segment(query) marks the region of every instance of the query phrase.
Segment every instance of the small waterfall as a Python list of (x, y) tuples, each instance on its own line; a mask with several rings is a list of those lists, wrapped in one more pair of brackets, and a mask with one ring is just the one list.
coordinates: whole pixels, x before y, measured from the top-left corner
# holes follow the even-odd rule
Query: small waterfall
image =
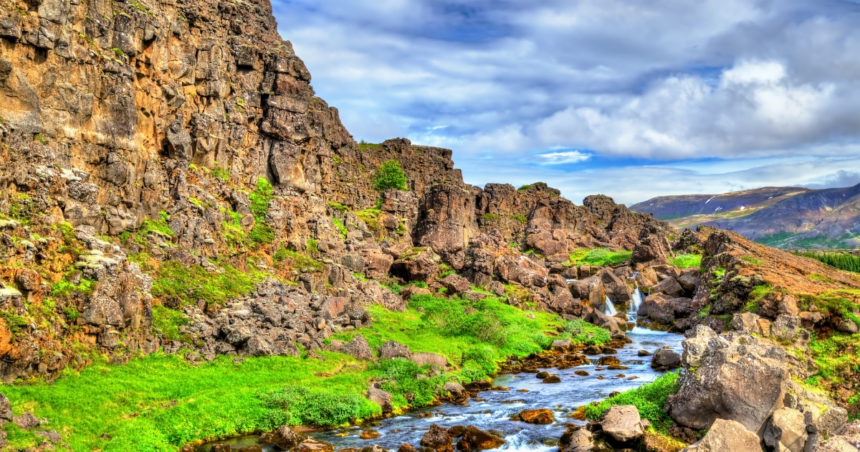
[(638, 314), (638, 310), (641, 305), (643, 296), (637, 285), (632, 296), (630, 307), (628, 311), (628, 320), (635, 323)]
[(608, 315), (609, 316), (613, 316), (618, 313), (609, 297), (607, 295), (605, 299), (604, 310), (604, 314)]

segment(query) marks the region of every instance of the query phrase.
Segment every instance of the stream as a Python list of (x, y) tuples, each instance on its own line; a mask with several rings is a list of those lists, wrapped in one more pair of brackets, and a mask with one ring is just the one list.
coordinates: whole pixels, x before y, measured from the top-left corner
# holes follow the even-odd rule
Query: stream
[[(607, 398), (614, 391), (625, 391), (655, 380), (661, 373), (650, 368), (651, 356), (639, 357), (638, 352), (641, 348), (652, 353), (665, 346), (680, 353), (683, 336), (636, 327), (626, 334), (633, 342), (618, 350), (617, 357), (628, 370), (596, 370), (596, 363), (600, 356), (588, 356), (593, 363), (565, 370), (547, 369), (561, 377), (562, 382), (557, 384), (544, 384), (531, 373), (504, 375), (495, 378), (493, 385), (508, 387), (510, 391), (491, 391), (481, 392), (478, 399), (470, 399), (467, 407), (449, 404), (413, 411), (406, 414), (357, 427), (310, 433), (313, 438), (334, 444), (336, 450), (352, 447), (361, 448), (376, 444), (394, 452), (401, 444), (408, 443), (418, 449), (420, 440), (433, 423), (448, 428), (457, 425), (465, 426), (472, 425), (482, 430), (486, 430), (504, 438), (506, 442), (499, 450), (547, 452), (557, 450), (557, 441), (565, 430), (564, 423), (586, 424), (568, 417), (578, 406)], [(548, 425), (536, 425), (509, 420), (522, 410), (543, 408), (553, 410), (556, 423)], [(233, 450), (257, 444), (257, 435), (216, 442), (216, 444), (232, 444)], [(361, 431), (371, 429), (381, 434), (377, 439), (365, 440), (359, 438)], [(212, 444), (199, 447), (198, 452), (209, 452)], [(578, 376), (573, 373), (578, 370), (585, 370), (590, 376)], [(276, 449), (264, 447), (264, 452)], [(630, 313), (631, 320), (635, 320), (635, 314)], [(615, 377), (623, 373), (622, 379)]]

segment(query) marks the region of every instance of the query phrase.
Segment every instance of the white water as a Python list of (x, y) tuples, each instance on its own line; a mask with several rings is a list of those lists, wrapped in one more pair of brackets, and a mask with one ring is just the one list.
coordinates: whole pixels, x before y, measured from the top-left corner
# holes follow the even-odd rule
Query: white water
[(641, 292), (637, 286), (632, 296), (630, 307), (628, 314), (633, 316), (634, 320), (637, 315), (638, 310), (642, 302), (643, 296)]
[(604, 314), (611, 316), (614, 316), (618, 312), (609, 298), (608, 295), (605, 299), (604, 310)]

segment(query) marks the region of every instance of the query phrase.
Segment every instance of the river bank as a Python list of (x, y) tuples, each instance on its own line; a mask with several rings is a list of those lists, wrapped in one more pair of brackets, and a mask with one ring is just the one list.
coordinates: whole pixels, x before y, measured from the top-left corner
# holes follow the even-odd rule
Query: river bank
[[(132, 450), (175, 451), (188, 443), (271, 430), (283, 424), (336, 426), (381, 415), (380, 407), (364, 398), (371, 381), (384, 382), (383, 388), (392, 393), (394, 410), (402, 410), (411, 405), (404, 396), (410, 392), (426, 402), (432, 400), (433, 384), (418, 385), (416, 376), (427, 371), (409, 361), (409, 365), (392, 366), (392, 360), (364, 360), (342, 353), (320, 350), (294, 357), (285, 356), (238, 359), (223, 355), (210, 362), (200, 359), (192, 361), (191, 353), (159, 354), (131, 359), (126, 365), (95, 364), (80, 372), (68, 371), (54, 382), (34, 382), (3, 388), (16, 415), (31, 411), (38, 419), (46, 419), (39, 429), (57, 430), (73, 451), (125, 451)], [(497, 370), (496, 363), (510, 356), (523, 356), (546, 349), (554, 338), (577, 337), (597, 343), (609, 340), (608, 332), (582, 322), (566, 322), (557, 315), (534, 311), (523, 311), (490, 298), (477, 303), (426, 296), (414, 298), (405, 312), (393, 312), (377, 306), (369, 308), (374, 326), (337, 335), (332, 339), (348, 341), (360, 333), (372, 348), (394, 339), (416, 352), (437, 353), (451, 364), (449, 375), (469, 380), (482, 379)], [(22, 449), (40, 444), (44, 439), (9, 422), (5, 427), (10, 447)], [(282, 402), (301, 387), (303, 403), (285, 409)]]
[[(614, 353), (589, 355), (589, 363), (565, 369), (542, 367), (537, 370), (560, 376), (560, 383), (548, 384), (530, 372), (500, 375), (493, 379), (493, 386), (508, 389), (483, 391), (463, 404), (446, 403), (440, 406), (422, 408), (389, 418), (363, 424), (321, 431), (305, 432), (309, 437), (332, 444), (337, 450), (377, 445), (385, 449), (394, 450), (404, 444), (410, 444), (417, 449), (421, 438), (433, 424), (446, 428), (471, 425), (483, 430), (492, 432), (506, 441), (501, 450), (535, 451), (540, 452), (555, 449), (559, 437), (573, 424), (582, 426), (587, 423), (572, 417), (576, 408), (643, 385), (654, 381), (665, 373), (651, 369), (651, 356), (640, 356), (639, 350), (654, 351), (666, 347), (680, 353), (683, 336), (638, 328), (627, 335), (633, 341)], [(556, 422), (546, 425), (533, 424), (512, 420), (522, 410), (550, 409)], [(215, 444), (228, 444), (235, 450), (257, 445), (259, 436), (252, 435), (208, 444), (197, 448), (195, 452), (210, 452)], [(597, 364), (604, 357), (616, 357), (624, 368), (611, 369)], [(364, 440), (362, 434), (369, 431), (380, 436)], [(263, 445), (262, 451), (277, 451), (276, 447)]]

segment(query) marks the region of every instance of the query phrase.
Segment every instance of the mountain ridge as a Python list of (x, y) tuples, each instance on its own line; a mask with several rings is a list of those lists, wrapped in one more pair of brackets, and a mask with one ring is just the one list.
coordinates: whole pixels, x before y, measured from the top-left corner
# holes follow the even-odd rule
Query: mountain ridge
[(813, 190), (800, 187), (771, 187), (712, 195), (683, 195), (656, 197), (631, 206), (630, 210), (651, 214), (660, 219), (682, 228), (704, 225), (735, 231), (746, 237), (775, 247), (791, 249), (860, 248), (860, 185), (850, 187)]

